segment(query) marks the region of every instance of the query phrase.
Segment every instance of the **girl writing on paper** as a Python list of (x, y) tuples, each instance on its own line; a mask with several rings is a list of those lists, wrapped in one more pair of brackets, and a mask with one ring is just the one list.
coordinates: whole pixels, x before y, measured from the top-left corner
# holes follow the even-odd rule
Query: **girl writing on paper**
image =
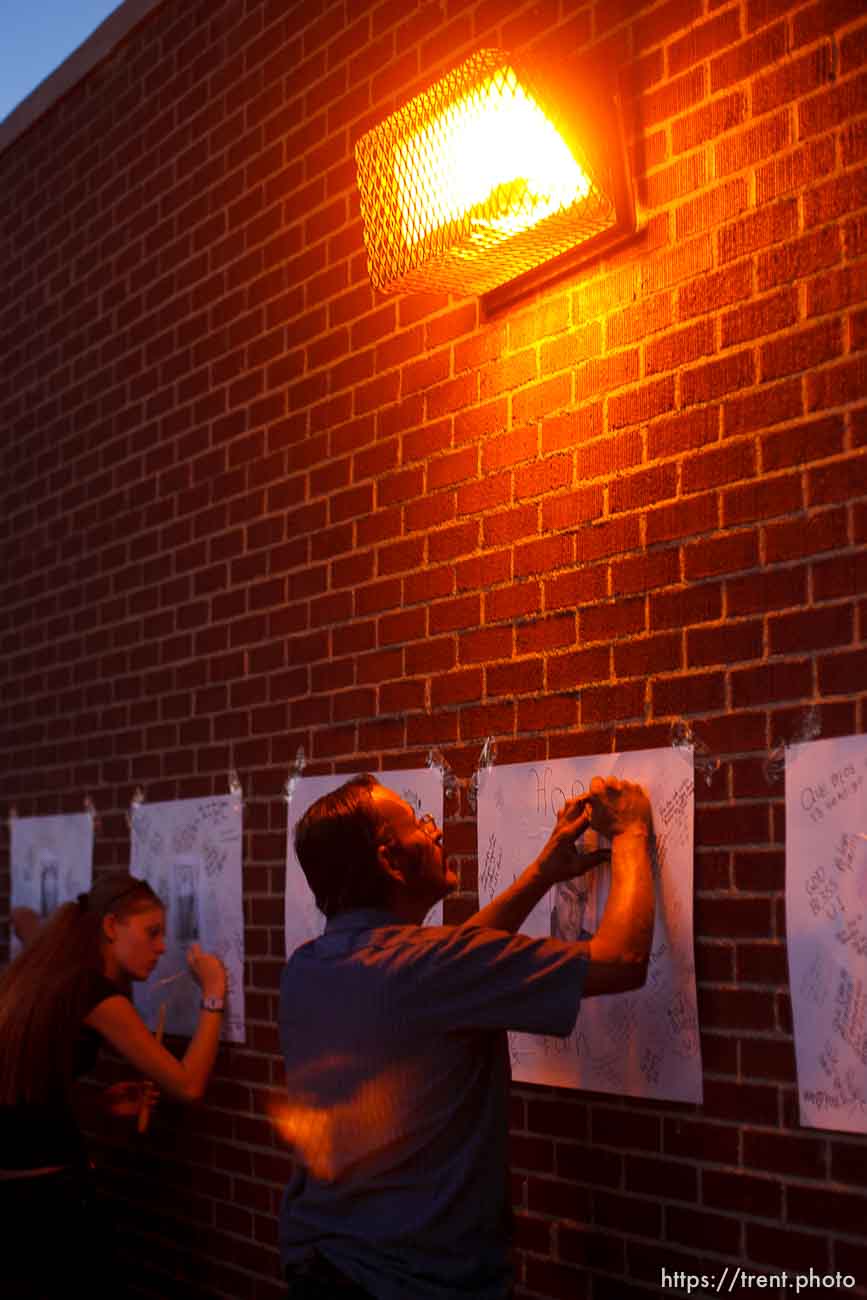
[[(176, 1100), (191, 1101), (202, 1097), (217, 1053), (227, 976), (220, 960), (193, 944), (188, 951), (188, 964), (204, 995), (198, 1026), (182, 1059), (177, 1059), (154, 1038), (130, 1001), (131, 982), (147, 980), (165, 949), (163, 904), (148, 884), (121, 871), (102, 875), (88, 893), (59, 908), (0, 977), (0, 1215), (7, 1241), (25, 1243), (39, 1224), (43, 1234), (40, 1252), (11, 1251), (13, 1271), (16, 1259), (23, 1260), (21, 1277), (14, 1277), (11, 1295), (22, 1298), (58, 1296), (74, 1288), (76, 1258), (81, 1258), (86, 1214), (86, 1152), (73, 1115), (70, 1096), (75, 1078), (91, 1069), (103, 1040), (160, 1090)], [(117, 1083), (103, 1093), (106, 1108), (114, 1115), (136, 1117), (155, 1092), (151, 1083)]]

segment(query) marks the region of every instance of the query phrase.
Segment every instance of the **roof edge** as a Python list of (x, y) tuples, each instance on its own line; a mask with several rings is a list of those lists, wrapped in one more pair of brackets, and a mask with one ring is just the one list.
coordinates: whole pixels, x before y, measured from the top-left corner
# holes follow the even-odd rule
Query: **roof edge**
[(163, 4), (166, 0), (123, 0), (80, 46), (76, 49), (0, 122), (0, 155), (7, 149), (63, 96), (82, 80), (100, 63), (111, 54), (115, 47), (151, 12)]

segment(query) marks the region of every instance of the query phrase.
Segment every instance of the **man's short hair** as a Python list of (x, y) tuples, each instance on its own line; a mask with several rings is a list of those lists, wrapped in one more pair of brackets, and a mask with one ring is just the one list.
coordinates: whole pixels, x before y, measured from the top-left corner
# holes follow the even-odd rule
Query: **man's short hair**
[(331, 793), (321, 797), (310, 806), (296, 826), (294, 840), (296, 854), (319, 909), (327, 918), (354, 908), (382, 906), (386, 902), (388, 881), (379, 864), (377, 852), (385, 823), (377, 810), (371, 792), (381, 784), (373, 775), (366, 773), (352, 778)]

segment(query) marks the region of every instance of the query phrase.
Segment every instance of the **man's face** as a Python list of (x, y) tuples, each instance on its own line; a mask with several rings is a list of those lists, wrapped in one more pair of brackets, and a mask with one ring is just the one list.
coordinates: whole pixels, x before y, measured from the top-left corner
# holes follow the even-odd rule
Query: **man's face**
[(428, 908), (454, 890), (457, 885), (457, 875), (446, 863), (442, 847), (442, 832), (434, 821), (424, 825), (408, 803), (386, 787), (378, 786), (371, 792), (377, 811), (383, 820), (382, 840), (388, 846), (393, 862), (401, 867), (407, 885), (414, 897)]

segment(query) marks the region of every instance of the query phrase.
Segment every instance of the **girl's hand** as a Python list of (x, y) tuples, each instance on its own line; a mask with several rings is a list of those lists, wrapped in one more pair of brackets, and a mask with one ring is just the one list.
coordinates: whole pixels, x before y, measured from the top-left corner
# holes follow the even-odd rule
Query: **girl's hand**
[(192, 943), (187, 952), (187, 960), (190, 970), (205, 996), (221, 998), (225, 998), (227, 982), (225, 969), (220, 959), (213, 954), (203, 951), (198, 943)]
[(115, 1117), (126, 1118), (134, 1118), (138, 1116), (143, 1105), (149, 1108), (156, 1104), (160, 1097), (159, 1089), (150, 1081), (145, 1080), (136, 1082), (120, 1082), (105, 1088), (102, 1094), (102, 1102), (105, 1109)]

